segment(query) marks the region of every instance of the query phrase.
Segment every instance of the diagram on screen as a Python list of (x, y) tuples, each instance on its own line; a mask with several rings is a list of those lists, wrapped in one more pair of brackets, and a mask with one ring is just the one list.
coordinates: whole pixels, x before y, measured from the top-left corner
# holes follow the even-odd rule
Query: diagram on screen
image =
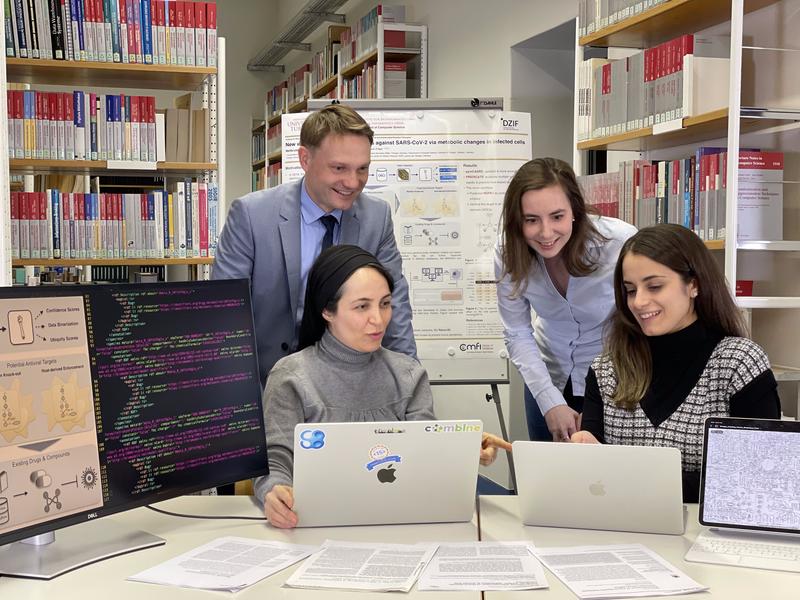
[(460, 205), (457, 190), (416, 188), (400, 189), (396, 191), (399, 207), (397, 211), (398, 217), (402, 217), (426, 219), (434, 219), (452, 217), (458, 217), (460, 213)]
[(409, 247), (450, 247), (460, 245), (461, 241), (460, 227), (458, 223), (445, 221), (430, 221), (421, 223), (405, 223), (401, 225), (401, 231), (398, 237), (402, 246)]
[(15, 379), (7, 387), (0, 381), (0, 435), (7, 443), (18, 437), (27, 438), (29, 425), (36, 419), (33, 409), (33, 395), (21, 393), (21, 379)]
[(9, 333), (9, 340), (12, 345), (21, 345), (32, 344), (34, 340), (33, 318), (32, 313), (28, 310), (14, 310), (8, 312), (8, 321), (7, 325)]

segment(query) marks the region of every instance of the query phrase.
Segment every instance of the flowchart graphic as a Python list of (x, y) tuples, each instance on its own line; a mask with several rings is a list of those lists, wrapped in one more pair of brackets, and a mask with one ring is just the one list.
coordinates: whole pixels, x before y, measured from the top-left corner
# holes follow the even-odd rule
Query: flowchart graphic
[(65, 297), (6, 299), (0, 300), (0, 529), (31, 525), (57, 514), (68, 514), (102, 505), (102, 486), (98, 485), (100, 470), (89, 361), (86, 318), (83, 297)]

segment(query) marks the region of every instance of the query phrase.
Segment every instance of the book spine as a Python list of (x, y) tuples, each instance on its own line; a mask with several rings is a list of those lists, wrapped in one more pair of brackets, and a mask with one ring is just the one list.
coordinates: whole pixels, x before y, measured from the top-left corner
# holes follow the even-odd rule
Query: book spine
[(150, 0), (141, 0), (140, 4), (142, 39), (142, 46), (143, 60), (145, 64), (153, 64), (152, 22), (151, 5)]
[(25, 18), (23, 5), (25, 0), (14, 0), (14, 19), (16, 23), (17, 40), (19, 57), (24, 58), (28, 58), (28, 45), (27, 26)]
[(61, 15), (60, 4), (57, 0), (47, 0), (48, 6), (50, 29), (51, 39), (53, 50), (53, 58), (56, 60), (65, 60), (64, 27)]
[(141, 4), (136, 0), (130, 0), (129, 4), (133, 5), (134, 40), (134, 44), (136, 59), (136, 63), (143, 63), (142, 27), (141, 12)]
[(126, 0), (117, 0), (117, 6), (119, 25), (119, 38), (121, 61), (123, 63), (129, 63), (128, 38), (129, 40), (127, 17)]
[(195, 11), (192, 2), (186, 1), (184, 3), (184, 21), (185, 43), (185, 64), (188, 66), (195, 66)]
[(31, 56), (34, 58), (40, 58), (40, 49), (38, 35), (36, 15), (34, 3), (34, 0), (26, 0), (23, 7), (26, 26), (30, 34), (30, 44)]
[(11, 0), (4, 0), (4, 15), (5, 39), (6, 57), (15, 57), (16, 53), (13, 21), (12, 17)]

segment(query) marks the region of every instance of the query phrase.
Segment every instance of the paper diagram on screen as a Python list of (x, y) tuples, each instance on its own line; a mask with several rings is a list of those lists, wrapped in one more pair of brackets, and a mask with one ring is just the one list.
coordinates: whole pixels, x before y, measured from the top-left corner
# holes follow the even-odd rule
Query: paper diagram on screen
[(31, 525), (59, 514), (65, 515), (101, 505), (103, 497), (93, 403), (86, 320), (82, 296), (17, 300), (4, 298), (0, 303), (0, 348), (0, 529)]

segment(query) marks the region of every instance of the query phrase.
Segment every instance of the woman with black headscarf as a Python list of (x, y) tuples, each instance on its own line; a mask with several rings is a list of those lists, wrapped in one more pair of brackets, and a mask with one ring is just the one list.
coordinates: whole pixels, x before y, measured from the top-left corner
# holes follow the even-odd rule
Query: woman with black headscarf
[[(296, 424), (307, 422), (347, 422), (425, 420), (434, 419), (433, 400), (426, 372), (414, 358), (381, 347), (382, 338), (391, 319), (392, 278), (373, 255), (355, 246), (341, 245), (331, 247), (320, 254), (309, 273), (300, 332), (300, 351), (278, 361), (269, 374), (264, 395), (265, 416), (270, 474), (256, 480), (255, 493), (264, 503), (266, 516), (274, 526), (286, 528), (297, 526), (297, 516), (292, 510), (293, 435)], [(485, 434), (480, 462), (487, 464), (493, 460), (496, 447), (511, 448), (499, 438)]]

